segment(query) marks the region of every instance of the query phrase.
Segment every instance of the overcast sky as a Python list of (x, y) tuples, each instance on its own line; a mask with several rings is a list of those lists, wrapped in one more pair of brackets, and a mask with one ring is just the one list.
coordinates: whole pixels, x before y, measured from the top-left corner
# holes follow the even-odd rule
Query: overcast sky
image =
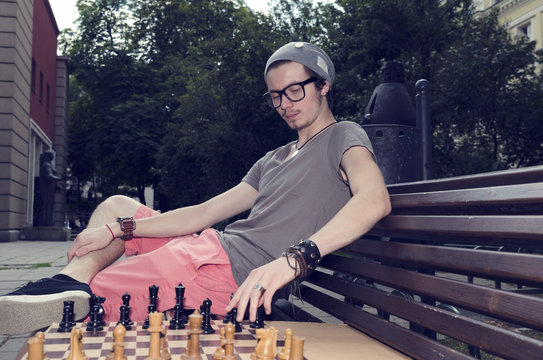
[[(49, 0), (51, 6), (58, 26), (61, 31), (66, 28), (74, 27), (74, 22), (78, 17), (76, 6), (76, 0)], [(253, 10), (258, 11), (266, 11), (268, 8), (267, 4), (268, 0), (244, 0)]]

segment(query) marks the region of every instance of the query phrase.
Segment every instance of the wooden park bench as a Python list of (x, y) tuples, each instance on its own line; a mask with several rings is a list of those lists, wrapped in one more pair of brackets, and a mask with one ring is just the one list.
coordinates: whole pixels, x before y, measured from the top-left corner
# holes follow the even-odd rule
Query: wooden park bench
[[(543, 165), (535, 167), (444, 179), (392, 185), (388, 186), (393, 212), (377, 224), (370, 233), (343, 249), (325, 257), (317, 270), (300, 286), (303, 303), (308, 303), (387, 345), (415, 359), (471, 359), (475, 358), (543, 360)], [(315, 316), (281, 299), (275, 304), (274, 317), (285, 320), (318, 321)]]

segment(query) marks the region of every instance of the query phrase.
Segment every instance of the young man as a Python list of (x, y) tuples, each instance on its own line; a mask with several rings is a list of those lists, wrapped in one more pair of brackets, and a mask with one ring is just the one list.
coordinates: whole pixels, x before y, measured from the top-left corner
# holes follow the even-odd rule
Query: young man
[[(335, 75), (334, 66), (329, 58), (320, 48), (308, 43), (296, 42), (281, 47), (268, 60), (264, 74), (269, 92), (264, 95), (268, 102), (298, 135), (298, 140), (269, 152), (255, 164), (237, 186), (201, 204), (159, 214), (126, 197), (116, 196), (105, 200), (93, 213), (87, 229), (79, 234), (68, 254), (69, 264), (56, 277), (41, 280), (0, 298), (0, 329), (15, 332), (25, 332), (44, 327), (61, 318), (63, 300), (74, 300), (77, 318), (84, 317), (88, 311), (88, 298), (92, 292), (108, 299), (104, 305), (108, 319), (117, 320), (124, 292), (131, 293), (132, 320), (143, 320), (146, 316), (148, 301), (148, 286), (155, 284), (160, 288), (158, 310), (163, 311), (174, 306), (174, 288), (179, 282), (185, 286), (185, 308), (198, 308), (206, 297), (213, 301), (213, 313), (224, 314), (237, 306), (239, 321), (249, 310), (249, 319), (254, 322), (258, 306), (263, 304), (267, 313), (271, 312), (272, 300), (278, 291), (293, 281), (307, 276), (318, 264), (320, 258), (350, 243), (366, 232), (391, 210), (388, 194), (380, 172), (375, 162), (370, 142), (361, 127), (351, 122), (336, 122), (329, 106), (329, 91)], [(250, 209), (248, 218), (231, 223), (222, 233), (208, 227)], [(124, 252), (128, 256), (126, 260), (115, 262)]]

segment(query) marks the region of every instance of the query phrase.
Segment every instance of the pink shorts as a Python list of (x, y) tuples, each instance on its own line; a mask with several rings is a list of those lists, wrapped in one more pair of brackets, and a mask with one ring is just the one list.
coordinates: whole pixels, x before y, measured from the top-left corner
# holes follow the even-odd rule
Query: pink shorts
[[(149, 285), (159, 285), (157, 311), (165, 311), (175, 306), (175, 287), (181, 283), (185, 288), (185, 298), (184, 305), (186, 309), (199, 309), (203, 301), (208, 297), (212, 302), (212, 313), (223, 316), (231, 295), (238, 288), (231, 271), (230, 260), (221, 245), (216, 230), (208, 228), (199, 235), (195, 234), (169, 238), (135, 238), (125, 243), (126, 259), (115, 263), (98, 273), (92, 280), (90, 284), (93, 293), (106, 298), (104, 305), (106, 321), (117, 321), (120, 316), (120, 308), (123, 294), (129, 293), (131, 297), (130, 304), (131, 308), (130, 317), (133, 321), (141, 321), (145, 319), (149, 302)], [(149, 217), (159, 213), (142, 205), (135, 214), (135, 218)]]

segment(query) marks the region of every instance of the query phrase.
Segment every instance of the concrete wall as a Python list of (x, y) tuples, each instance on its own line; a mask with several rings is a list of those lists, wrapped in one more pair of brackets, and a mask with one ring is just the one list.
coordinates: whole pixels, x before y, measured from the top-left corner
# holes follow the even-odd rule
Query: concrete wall
[(30, 125), (30, 86), (33, 14), (33, 0), (0, 0), (0, 241), (13, 241), (17, 239), (19, 229), (25, 225), (26, 221), (28, 172), (29, 133)]

